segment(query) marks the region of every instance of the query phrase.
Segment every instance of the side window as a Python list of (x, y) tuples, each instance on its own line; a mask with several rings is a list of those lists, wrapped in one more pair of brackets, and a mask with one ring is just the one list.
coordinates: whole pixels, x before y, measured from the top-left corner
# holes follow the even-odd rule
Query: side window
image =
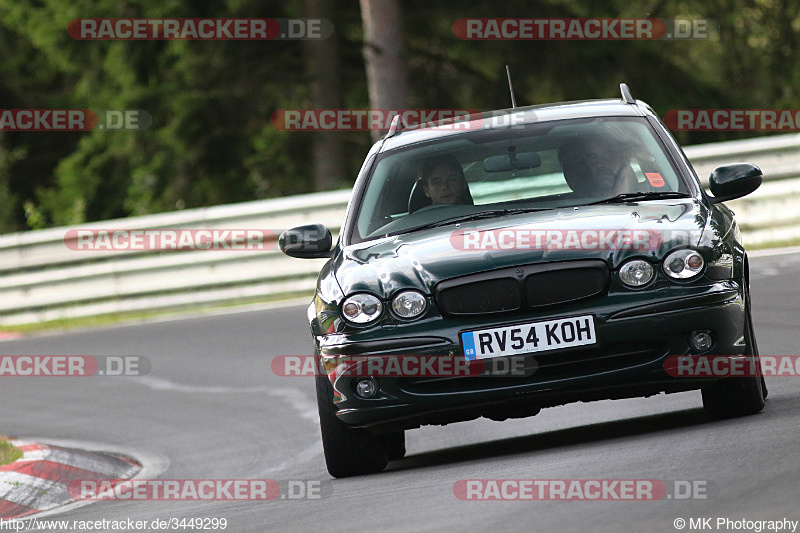
[[(363, 228), (363, 222), (360, 223), (359, 230), (364, 234), (368, 234), (384, 226), (388, 223), (407, 214), (409, 197), (416, 178), (413, 162), (394, 159), (396, 160), (384, 160), (380, 163), (382, 174), (384, 179), (383, 186), (379, 188), (374, 187), (370, 190), (372, 196), (368, 193), (364, 203), (374, 202), (374, 207), (372, 211), (372, 215), (366, 228)], [(379, 190), (381, 194), (376, 197), (374, 193)]]

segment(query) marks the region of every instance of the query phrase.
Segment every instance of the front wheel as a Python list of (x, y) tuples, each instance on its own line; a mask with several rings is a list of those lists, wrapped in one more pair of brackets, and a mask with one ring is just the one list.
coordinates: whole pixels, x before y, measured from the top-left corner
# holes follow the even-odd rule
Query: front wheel
[[(378, 472), (384, 469), (388, 463), (389, 455), (388, 442), (385, 436), (374, 435), (364, 428), (351, 428), (342, 423), (336, 416), (336, 408), (333, 403), (333, 388), (327, 376), (317, 376), (316, 381), (316, 391), (324, 454), (328, 471), (334, 477), (341, 478)], [(393, 449), (393, 456), (400, 450)]]
[[(763, 375), (748, 377), (737, 377), (721, 379), (710, 386), (702, 389), (702, 395), (704, 408), (708, 415), (715, 419), (722, 419), (755, 414), (761, 411), (765, 406), (766, 390)], [(745, 313), (744, 336), (746, 345), (745, 354), (758, 359), (758, 350), (753, 328), (751, 312), (749, 287), (745, 286)], [(757, 366), (760, 370), (760, 361)]]

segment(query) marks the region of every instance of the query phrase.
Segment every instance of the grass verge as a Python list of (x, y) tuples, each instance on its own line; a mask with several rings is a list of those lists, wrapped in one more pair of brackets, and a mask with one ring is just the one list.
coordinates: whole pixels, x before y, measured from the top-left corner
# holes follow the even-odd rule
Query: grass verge
[(15, 447), (7, 440), (0, 440), (0, 466), (3, 465), (9, 464), (13, 462), (22, 457), (23, 453), (22, 451)]
[(774, 241), (767, 241), (762, 243), (752, 244), (747, 244), (745, 239), (745, 247), (748, 251), (753, 250), (761, 250), (773, 248), (786, 248), (800, 245), (800, 237), (795, 239)]
[(271, 297), (256, 297), (215, 304), (201, 304), (174, 309), (146, 311), (124, 312), (86, 317), (67, 318), (43, 322), (4, 327), (0, 328), (0, 333), (20, 333), (25, 334), (52, 331), (59, 331), (82, 328), (88, 328), (108, 326), (130, 322), (142, 322), (162, 318), (177, 317), (211, 312), (241, 307), (272, 303), (299, 298), (306, 298), (311, 301), (313, 294), (306, 291), (298, 291)]

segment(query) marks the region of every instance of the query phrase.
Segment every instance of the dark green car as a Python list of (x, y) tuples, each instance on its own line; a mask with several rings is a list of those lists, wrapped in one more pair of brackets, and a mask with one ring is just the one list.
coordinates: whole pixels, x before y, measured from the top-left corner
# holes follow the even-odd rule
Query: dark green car
[(444, 424), (484, 417), (497, 420), (535, 415), (542, 408), (574, 402), (634, 397), (701, 389), (705, 410), (716, 419), (761, 411), (767, 392), (759, 368), (747, 375), (681, 375), (674, 372), (675, 357), (759, 360), (750, 313), (748, 261), (733, 214), (722, 202), (752, 193), (763, 180), (759, 168), (742, 162), (721, 166), (709, 177), (712, 196), (706, 193), (678, 144), (652, 110), (622, 87), (622, 99), (588, 101), (510, 109), (426, 127), (403, 128), (397, 118), (385, 138), (372, 147), (357, 178), (336, 245), (328, 229), (318, 224), (289, 229), (280, 236), (281, 250), (296, 258), (330, 258), (321, 271), (308, 317), (320, 372), (316, 380), (323, 445), (329, 473), (337, 477), (376, 472), (405, 454), (404, 431), (429, 424)]

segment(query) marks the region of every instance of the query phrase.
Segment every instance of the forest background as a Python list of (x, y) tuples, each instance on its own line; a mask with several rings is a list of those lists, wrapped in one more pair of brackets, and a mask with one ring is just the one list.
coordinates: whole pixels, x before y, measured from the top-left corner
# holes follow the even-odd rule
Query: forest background
[[(635, 97), (647, 101), (662, 118), (670, 109), (800, 109), (800, 0), (408, 0), (0, 0), (0, 109), (145, 109), (153, 123), (139, 131), (35, 132), (0, 131), (0, 233), (351, 187), (372, 138), (369, 132), (300, 132), (279, 130), (269, 120), (276, 110), (398, 108), (484, 110), (510, 107), (505, 65), (511, 68), (519, 105), (619, 96), (618, 83), (627, 82)], [(65, 29), (72, 18), (326, 18), (335, 28), (327, 40), (219, 41), (162, 40), (134, 41), (84, 41), (72, 39)], [(452, 30), (457, 19), (483, 17), (563, 18), (588, 17), (711, 19), (718, 29), (713, 38), (685, 40), (497, 41), (460, 40)], [(683, 145), (757, 136), (758, 132), (675, 132)]]

